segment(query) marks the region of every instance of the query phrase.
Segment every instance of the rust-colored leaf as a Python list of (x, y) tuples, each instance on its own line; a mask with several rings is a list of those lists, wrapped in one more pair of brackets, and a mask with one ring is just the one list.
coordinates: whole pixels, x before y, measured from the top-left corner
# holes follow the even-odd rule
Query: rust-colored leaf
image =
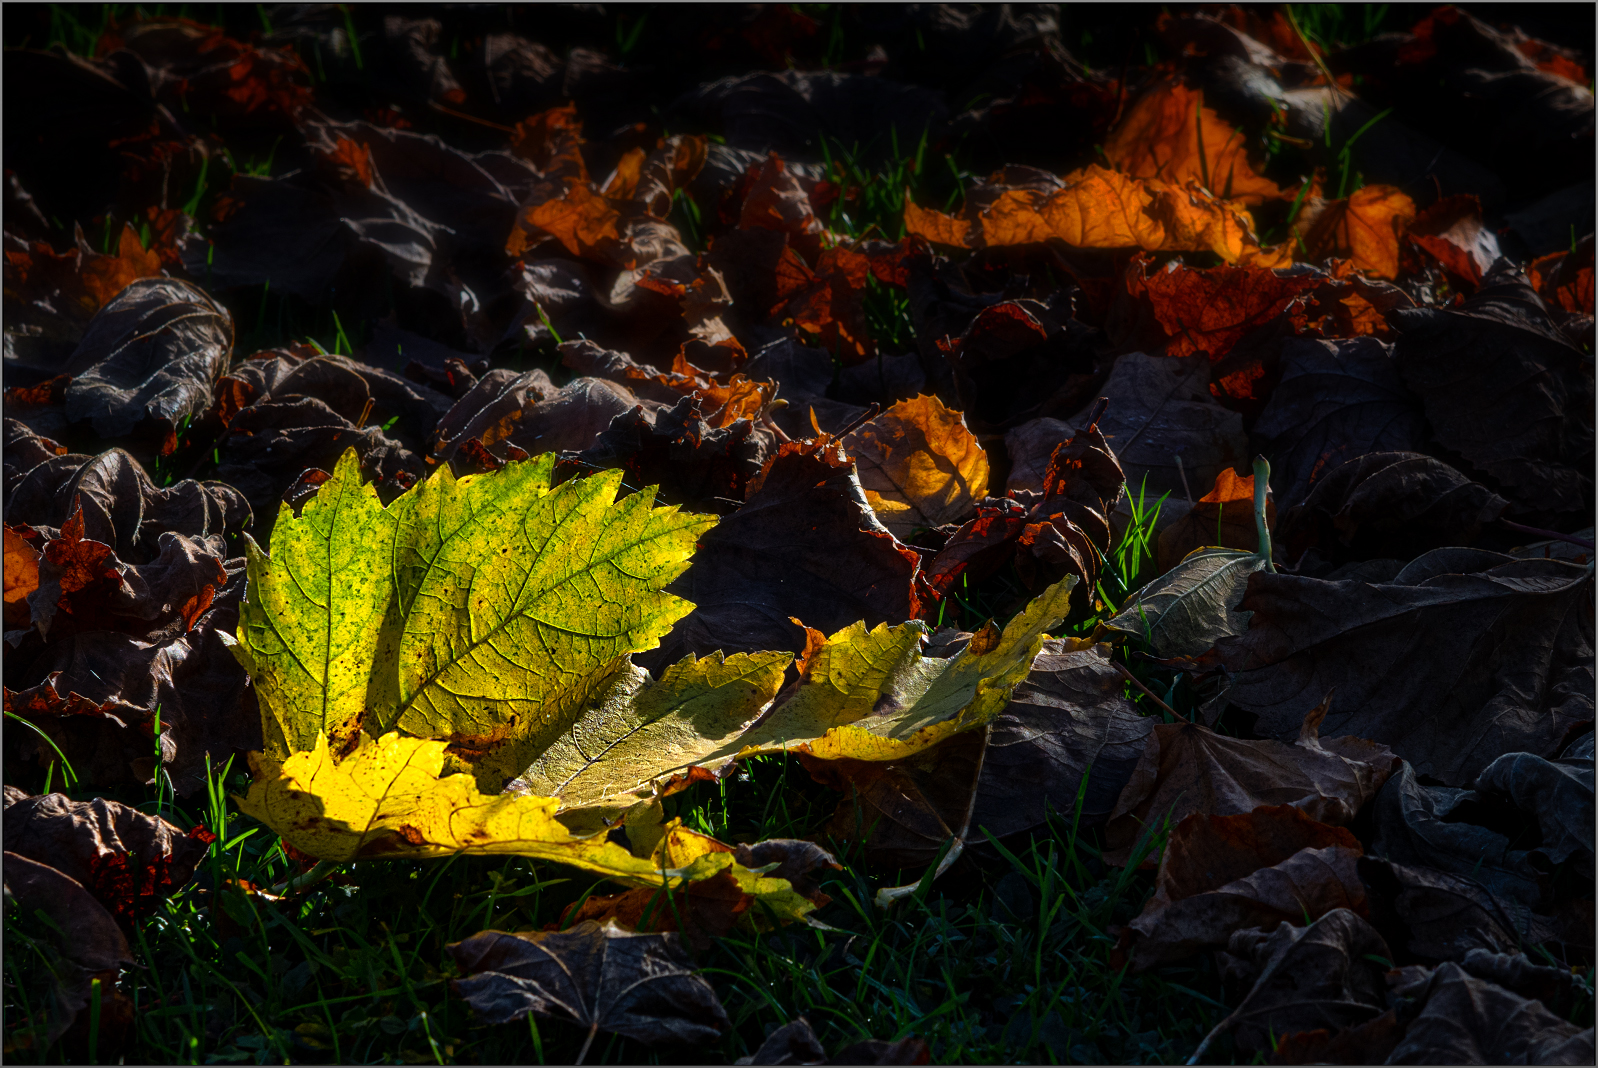
[(4, 620), (7, 628), (27, 627), (31, 617), (26, 599), (39, 585), (39, 562), (41, 555), (24, 537), (8, 524), (4, 528)]
[(1247, 158), (1247, 143), (1243, 135), (1203, 104), (1202, 91), (1176, 83), (1166, 83), (1143, 94), (1111, 132), (1104, 146), (1105, 155), (1118, 169), (1134, 177), (1161, 180), (1181, 185), (1192, 179), (1217, 197), (1252, 204), (1284, 197), (1283, 190), (1254, 171)]
[(1309, 259), (1318, 261), (1331, 256), (1345, 256), (1357, 267), (1383, 278), (1397, 278), (1399, 267), (1400, 241), (1417, 212), (1411, 198), (1393, 186), (1368, 185), (1344, 199), (1307, 205), (1295, 223), (1294, 230), (1304, 243)]
[(1228, 266), (1199, 269), (1173, 262), (1149, 275), (1148, 260), (1134, 260), (1125, 272), (1126, 294), (1149, 312), (1159, 333), (1165, 338), (1164, 355), (1185, 356), (1203, 353), (1215, 361), (1228, 354), (1234, 345), (1253, 330), (1270, 322), (1323, 280), (1315, 274), (1287, 275), (1264, 269)]
[(923, 239), (932, 244), (967, 248), (972, 227), (969, 221), (951, 216), (932, 209), (924, 209), (916, 205), (907, 194), (904, 200), (904, 222), (906, 233)]
[[(1253, 513), (1254, 475), (1240, 476), (1228, 466), (1217, 474), (1213, 488), (1195, 503), (1187, 513), (1159, 534), (1157, 563), (1162, 573), (1174, 567), (1189, 553), (1204, 546), (1218, 546), (1253, 552), (1258, 551), (1258, 535)], [(1275, 500), (1267, 493), (1267, 514), (1270, 527), (1275, 527)]]

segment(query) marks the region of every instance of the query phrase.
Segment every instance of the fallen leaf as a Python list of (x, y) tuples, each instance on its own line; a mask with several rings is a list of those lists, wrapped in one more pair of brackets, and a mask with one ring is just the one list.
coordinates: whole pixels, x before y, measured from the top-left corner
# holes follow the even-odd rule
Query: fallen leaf
[(1385, 1001), (1384, 966), (1373, 961), (1390, 959), (1391, 951), (1379, 934), (1353, 911), (1340, 907), (1301, 927), (1286, 922), (1268, 933), (1255, 929), (1234, 932), (1225, 952), (1227, 971), (1253, 984), (1241, 1003), (1203, 1041), (1191, 1059), (1197, 1062), (1217, 1035), (1235, 1029), (1234, 1040), (1239, 1048), (1250, 1053), (1271, 1049), (1273, 1036), (1321, 1028), (1336, 1031), (1380, 1017)]
[(1229, 738), (1197, 724), (1155, 724), (1149, 736), (1140, 760), (1117, 801), (1106, 828), (1106, 862), (1126, 864), (1135, 840), (1167, 819), (1174, 825), (1195, 812), (1211, 816), (1243, 815), (1261, 806), (1290, 805), (1303, 809), (1310, 819), (1332, 826), (1347, 825), (1388, 779), (1396, 761), (1387, 747), (1357, 738), (1320, 739), (1311, 723), (1295, 743)]
[[(417, 735), (454, 738), (483, 782), (496, 789), (565, 731), (591, 686), (616, 658), (649, 646), (689, 606), (657, 590), (685, 566), (693, 538), (714, 521), (651, 507), (651, 494), (637, 494), (615, 502), (619, 471), (550, 487), (553, 456), (514, 464), (493, 475), (455, 479), (443, 468), (387, 509), (361, 480), (356, 454), (349, 451), (299, 517), (280, 510), (271, 556), (250, 549), (251, 599), (242, 606), (238, 653), (262, 697), (269, 752), (281, 759), (327, 734), (340, 746), (362, 728), (384, 732), (396, 725)], [(549, 556), (541, 547), (584, 529), (585, 557)], [(492, 560), (459, 572), (451, 560), (480, 560), (485, 543), (499, 548)], [(626, 600), (595, 603), (594, 593)]]
[(1534, 817), (1540, 829), (1542, 842), (1535, 849), (1555, 865), (1574, 859), (1576, 868), (1591, 877), (1593, 866), (1593, 845), (1586, 831), (1595, 822), (1590, 734), (1585, 757), (1568, 753), (1554, 762), (1528, 753), (1507, 753), (1494, 760), (1476, 779), (1473, 790), (1487, 797), (1505, 797), (1517, 809)]
[(746, 503), (702, 538), (688, 570), (669, 589), (696, 608), (664, 640), (654, 662), (662, 666), (684, 655), (771, 649), (797, 651), (803, 647), (803, 631), (790, 621), (795, 617), (824, 632), (834, 632), (858, 619), (870, 626), (916, 618), (920, 613), (919, 556), (899, 542), (876, 520), (851, 463), (835, 442), (784, 444), (750, 485)]
[(1283, 345), (1281, 380), (1253, 428), (1272, 464), (1272, 484), (1280, 506), (1289, 512), (1307, 498), (1316, 482), (1346, 461), (1368, 453), (1418, 452), (1427, 437), (1426, 420), (1419, 403), (1406, 387), (1388, 347), (1375, 339), (1360, 338), (1334, 341), (1291, 339)]
[(1481, 203), (1476, 196), (1467, 194), (1441, 198), (1416, 214), (1407, 229), (1408, 240), (1436, 260), (1444, 269), (1472, 286), (1478, 285), (1501, 254), (1496, 236), (1483, 222)]
[(1550, 323), (1547, 311), (1520, 274), (1504, 271), (1487, 277), (1476, 295), (1457, 308), (1398, 310), (1391, 317), (1399, 336), (1394, 349), (1395, 362), (1408, 388), (1420, 399), (1437, 442), (1459, 454), (1521, 513), (1573, 513), (1586, 511), (1592, 501), (1593, 384), (1582, 368), (1580, 352)]
[(1594, 259), (1592, 235), (1588, 234), (1569, 252), (1556, 252), (1537, 258), (1525, 266), (1529, 283), (1551, 308), (1556, 307), (1570, 313), (1590, 316), (1594, 315)]
[(935, 396), (920, 395), (912, 400), (900, 402), (841, 439), (842, 446), (855, 458), (858, 476), (872, 510), (896, 538), (909, 542), (914, 529), (935, 527), (961, 518), (988, 492), (988, 458), (959, 413), (948, 410)]
[(30, 988), (49, 997), (42, 1009), (45, 1020), (29, 1019), (26, 1033), (34, 1049), (44, 1051), (65, 1034), (89, 1010), (95, 984), (99, 985), (100, 1049), (118, 1048), (133, 1016), (131, 1003), (115, 988), (121, 970), (135, 964), (123, 931), (105, 908), (75, 880), (46, 864), (8, 850), (4, 855), (5, 889), (20, 914), (30, 916), (40, 911), (51, 921), (38, 933), (43, 966), (22, 965), (32, 972)]
[(1423, 987), (1412, 994), (1406, 1014), (1411, 1017), (1402, 1040), (1390, 1055), (1389, 1063), (1473, 1063), (1584, 1064), (1594, 1056), (1592, 1032), (1559, 1017), (1539, 1002), (1528, 1000), (1467, 973), (1461, 966), (1446, 961), (1434, 970)]
[[(1247, 634), (1220, 640), (1205, 660), (1229, 671), (1228, 702), (1257, 716), (1256, 731), (1269, 736), (1292, 737), (1316, 702), (1330, 690), (1337, 690), (1321, 730), (1329, 734), (1355, 734), (1389, 746), (1421, 772), (1444, 782), (1469, 782), (1503, 752), (1552, 753), (1577, 724), (1591, 721), (1592, 622), (1579, 607), (1591, 593), (1591, 578), (1579, 567), (1558, 560), (1520, 561), (1478, 549), (1433, 549), (1405, 567), (1391, 582), (1332, 581), (1264, 572), (1252, 575), (1240, 609), (1254, 612)], [(1467, 660), (1419, 650), (1472, 648)]]
[(1294, 232), (1303, 243), (1308, 259), (1318, 261), (1333, 255), (1350, 258), (1355, 267), (1383, 278), (1393, 279), (1398, 276), (1401, 239), (1416, 216), (1416, 208), (1411, 198), (1393, 186), (1367, 185), (1345, 199), (1306, 203), (1294, 223)]
[(1423, 961), (1464, 960), (1471, 952), (1511, 953), (1546, 943), (1557, 947), (1558, 935), (1554, 922), (1512, 899), (1498, 897), (1473, 878), (1418, 866), (1408, 866), (1371, 855), (1359, 860), (1359, 875), (1369, 891), (1373, 921), (1381, 927), (1395, 949)]
[(1278, 532), (1284, 549), (1283, 559), (1297, 561), (1313, 545), (1334, 562), (1386, 558), (1406, 560), (1443, 546), (1469, 546), (1478, 540), (1483, 528), (1501, 516), (1509, 503), (1439, 460), (1411, 452), (1375, 452), (1356, 457), (1322, 472), (1304, 502), (1290, 511)]
[(162, 818), (146, 814), (120, 802), (99, 798), (75, 802), (63, 794), (54, 793), (7, 802), (4, 813), (4, 832), (10, 853), (49, 865), (78, 883), (114, 916), (129, 926), (151, 914), (165, 897), (187, 884), (214, 837), (200, 827), (186, 834)]
[(177, 426), (186, 416), (197, 417), (210, 406), (212, 385), (225, 368), (234, 341), (231, 315), (201, 290), (185, 282), (163, 279), (145, 279), (132, 282), (96, 314), (72, 359), (88, 366), (67, 386), (65, 401), (67, 417), (74, 422), (89, 421), (97, 434), (116, 439), (151, 425), (165, 454), (177, 447)]
[(1192, 955), (1202, 949), (1226, 946), (1233, 933), (1248, 927), (1270, 932), (1282, 923), (1309, 922), (1341, 907), (1366, 914), (1365, 892), (1355, 865), (1363, 850), (1349, 831), (1316, 823), (1292, 805), (1283, 805), (1232, 816), (1189, 815), (1174, 827), (1161, 859), (1154, 894), (1128, 926), (1140, 936), (1133, 942), (1133, 967), (1139, 970)]
[(39, 587), (39, 568), (40, 552), (31, 546), (23, 536), (8, 525), (4, 527), (4, 589), (5, 623), (7, 629), (28, 626), (32, 619), (26, 598)]
[(584, 922), (565, 932), (521, 934), (486, 931), (446, 947), (464, 976), (451, 985), (485, 1023), (498, 1024), (520, 1020), (529, 1013), (589, 1028), (583, 1054), (599, 1030), (614, 1033), (652, 1045), (710, 1043), (731, 1025), (710, 983), (696, 974), (679, 937), (671, 934), (631, 934), (613, 925)]
[(1214, 362), (1227, 354), (1244, 336), (1276, 319), (1323, 281), (1314, 273), (1284, 274), (1261, 267), (1228, 266), (1194, 269), (1173, 261), (1149, 274), (1147, 258), (1135, 258), (1124, 276), (1125, 298), (1133, 309), (1123, 315), (1141, 314), (1150, 321), (1143, 335), (1132, 333), (1136, 328), (1121, 328), (1136, 345), (1161, 345), (1164, 356), (1186, 357), (1203, 352)]
[(1218, 197), (1253, 205), (1287, 196), (1280, 188), (1257, 173), (1247, 160), (1247, 139), (1203, 103), (1203, 92), (1176, 82), (1157, 85), (1143, 94), (1126, 112), (1105, 142), (1104, 153), (1114, 166), (1132, 176), (1181, 184), (1194, 179)]

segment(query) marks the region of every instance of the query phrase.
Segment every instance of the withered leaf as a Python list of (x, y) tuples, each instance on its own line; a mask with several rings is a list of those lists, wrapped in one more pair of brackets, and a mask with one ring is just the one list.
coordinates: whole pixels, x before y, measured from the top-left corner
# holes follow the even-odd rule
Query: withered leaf
[(4, 856), (4, 876), (6, 893), (27, 916), (39, 910), (52, 921), (42, 935), (52, 951), (42, 966), (33, 970), (34, 989), (48, 992), (47, 1023), (32, 1022), (32, 1035), (37, 1049), (44, 1050), (72, 1028), (79, 1016), (88, 1010), (94, 981), (99, 979), (101, 992), (101, 1048), (115, 1047), (132, 1017), (132, 1005), (115, 989), (119, 970), (135, 964), (122, 929), (101, 904), (75, 880), (47, 864), (7, 850)]
[(1426, 420), (1419, 403), (1404, 384), (1387, 345), (1369, 337), (1326, 341), (1294, 338), (1283, 344), (1281, 380), (1252, 430), (1272, 464), (1272, 484), (1284, 513), (1305, 500), (1314, 483), (1344, 462), (1367, 453), (1418, 451), (1427, 437)]
[(1576, 868), (1591, 879), (1593, 872), (1593, 847), (1594, 805), (1592, 735), (1587, 735), (1585, 756), (1567, 753), (1554, 762), (1529, 753), (1506, 753), (1495, 760), (1477, 778), (1473, 790), (1489, 797), (1507, 797), (1515, 807), (1537, 819), (1542, 841), (1535, 849), (1555, 865), (1574, 858)]
[(1109, 366), (1102, 334), (1035, 301), (1017, 299), (979, 310), (956, 340), (937, 340), (940, 362), (945, 362), (966, 421), (976, 433), (1001, 431), (1038, 416), (1064, 417), (1092, 402)]
[(869, 626), (918, 618), (922, 594), (918, 593), (919, 556), (898, 542), (875, 518), (851, 463), (835, 443), (785, 444), (765, 466), (744, 505), (702, 537), (689, 569), (666, 589), (697, 606), (664, 640), (651, 662), (665, 666), (689, 651), (700, 656), (719, 649), (728, 652), (768, 649), (799, 651), (805, 647), (803, 628), (792, 621), (829, 633), (861, 619)]
[(1134, 258), (1125, 275), (1125, 308), (1120, 314), (1123, 326), (1110, 325), (1111, 335), (1126, 344), (1162, 348), (1164, 355), (1182, 357), (1202, 353), (1216, 361), (1228, 353), (1244, 336), (1274, 320), (1304, 295), (1320, 285), (1323, 277), (1315, 272), (1288, 273), (1247, 265), (1192, 269), (1175, 260), (1150, 274), (1148, 257)]
[(120, 802), (97, 798), (87, 801), (72, 801), (65, 794), (55, 793), (8, 802), (4, 811), (4, 832), (9, 852), (49, 865), (76, 881), (113, 915), (129, 925), (153, 912), (160, 900), (187, 883), (206, 852), (211, 836), (200, 828), (186, 834), (161, 817), (148, 815)]
[(1359, 189), (1343, 200), (1308, 202), (1294, 224), (1295, 232), (1303, 242), (1309, 259), (1318, 261), (1334, 255), (1347, 257), (1359, 268), (1383, 278), (1397, 278), (1401, 238), (1416, 212), (1414, 201), (1396, 187), (1372, 184)]
[(1270, 1050), (1273, 1036), (1323, 1028), (1334, 1031), (1378, 1017), (1385, 1003), (1384, 966), (1374, 961), (1390, 959), (1391, 951), (1377, 931), (1351, 909), (1339, 908), (1302, 927), (1285, 923), (1268, 933), (1256, 929), (1240, 930), (1231, 936), (1224, 959), (1227, 972), (1253, 984), (1241, 1003), (1200, 1045), (1192, 1058), (1196, 1063), (1218, 1033), (1235, 1028), (1235, 1042), (1244, 1051)]
[(98, 435), (115, 438), (128, 435), (144, 424), (152, 425), (165, 453), (176, 447), (176, 426), (186, 416), (197, 417), (210, 406), (212, 385), (225, 369), (233, 344), (232, 316), (200, 289), (185, 282), (168, 279), (135, 280), (95, 315), (72, 360), (93, 363), (68, 385), (65, 396), (66, 415), (74, 422), (89, 421)]
[(676, 934), (632, 934), (615, 926), (585, 921), (564, 932), (521, 934), (485, 931), (447, 947), (465, 978), (453, 981), (453, 987), (486, 1023), (509, 1023), (530, 1013), (587, 1027), (591, 1035), (603, 1029), (650, 1045), (711, 1042), (731, 1025), (711, 985), (693, 971), (692, 961)]
[(1312, 920), (1341, 907), (1364, 914), (1366, 892), (1355, 867), (1362, 850), (1350, 831), (1318, 824), (1294, 806), (1283, 805), (1232, 816), (1187, 815), (1173, 830), (1161, 860), (1154, 895), (1129, 926), (1141, 936), (1134, 942), (1133, 965), (1140, 970), (1161, 962), (1179, 959), (1207, 947), (1224, 947), (1234, 932), (1250, 927), (1268, 931), (1285, 922)]
[(1318, 739), (1315, 723), (1308, 723), (1295, 743), (1225, 737), (1196, 724), (1156, 724), (1149, 735), (1142, 757), (1118, 800), (1106, 830), (1106, 860), (1126, 864), (1130, 848), (1150, 821), (1178, 823), (1193, 812), (1219, 816), (1247, 814), (1262, 805), (1294, 805), (1315, 821), (1335, 826), (1349, 823), (1364, 804), (1376, 795), (1393, 770), (1394, 757), (1387, 747), (1358, 738)]
[(1099, 426), (1125, 471), (1129, 494), (1142, 493), (1146, 503), (1153, 503), (1166, 493), (1182, 499), (1214, 484), (1221, 471), (1246, 463), (1248, 456), (1241, 416), (1222, 407), (1208, 391), (1209, 368), (1201, 358), (1175, 359), (1134, 352), (1121, 356), (1101, 390), (1111, 401)]
[(1519, 273), (1500, 270), (1487, 278), (1478, 293), (1458, 308), (1395, 310), (1390, 317), (1399, 333), (1394, 359), (1407, 387), (1420, 398), (1435, 436), (1442, 445), (1460, 454), (1523, 514), (1582, 513), (1592, 502), (1593, 384), (1578, 350), (1554, 327), (1543, 304)]
[(1359, 860), (1359, 875), (1369, 891), (1372, 922), (1377, 924), (1394, 948), (1423, 961), (1463, 960), (1471, 952), (1509, 953), (1559, 940), (1559, 928), (1552, 919), (1538, 915), (1521, 903), (1497, 896), (1473, 878), (1417, 866), (1413, 867), (1368, 855)]
[[(1254, 517), (1254, 475), (1240, 476), (1231, 468), (1222, 468), (1215, 478), (1212, 488), (1178, 519), (1159, 533), (1157, 563), (1162, 572), (1171, 570), (1189, 553), (1206, 546), (1217, 546), (1258, 553), (1258, 532)], [(1274, 500), (1267, 496), (1267, 525), (1274, 530), (1276, 517)]]
[(1593, 1059), (1593, 1032), (1559, 1017), (1541, 1003), (1523, 998), (1493, 983), (1474, 977), (1456, 963), (1444, 962), (1433, 971), (1423, 987), (1410, 993), (1413, 1003), (1404, 1014), (1411, 1017), (1402, 1040), (1389, 1056), (1389, 1063), (1526, 1064), (1587, 1064)]
[[(1306, 715), (1329, 690), (1336, 690), (1321, 730), (1328, 735), (1354, 734), (1387, 745), (1423, 773), (1445, 782), (1468, 783), (1501, 753), (1521, 751), (1552, 755), (1576, 726), (1593, 718), (1592, 620), (1583, 606), (1591, 595), (1592, 575), (1576, 565), (1556, 560), (1517, 560), (1478, 549), (1436, 549), (1411, 562), (1389, 582), (1333, 581), (1261, 572), (1251, 576), (1241, 609), (1254, 612), (1247, 634), (1221, 639), (1205, 661), (1225, 666), (1232, 681), (1227, 700), (1257, 717), (1256, 731), (1279, 738), (1297, 734)], [(1447, 653), (1450, 649), (1473, 650), (1464, 660)]]
[(1475, 543), (1483, 526), (1500, 517), (1509, 503), (1440, 460), (1414, 452), (1378, 452), (1361, 455), (1322, 472), (1304, 502), (1288, 513), (1279, 532), (1286, 560), (1297, 560), (1313, 545), (1334, 562), (1383, 558), (1410, 559), (1434, 548)]
[(1372, 854), (1411, 867), (1421, 867), (1467, 877), (1495, 895), (1531, 907), (1539, 903), (1541, 891), (1523, 843), (1518, 843), (1488, 827), (1476, 825), (1470, 816), (1480, 812), (1482, 799), (1470, 790), (1423, 785), (1417, 781), (1414, 768), (1406, 762), (1401, 772), (1387, 781), (1374, 805), (1375, 836), (1372, 840)]
[(916, 527), (930, 528), (958, 520), (987, 494), (988, 457), (958, 412), (948, 410), (935, 396), (921, 396), (895, 405), (841, 439), (842, 446), (854, 457), (860, 482), (876, 515), (894, 535), (907, 543)]

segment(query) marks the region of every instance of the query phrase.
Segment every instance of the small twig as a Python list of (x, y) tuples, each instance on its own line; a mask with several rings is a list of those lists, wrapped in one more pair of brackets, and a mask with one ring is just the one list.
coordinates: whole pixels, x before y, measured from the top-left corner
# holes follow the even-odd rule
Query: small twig
[(1574, 536), (1521, 524), (1499, 517), (1498, 522), (1503, 525), (1520, 532), (1539, 536), (1551, 540), (1557, 540), (1573, 544), (1591, 551), (1595, 550), (1594, 543)]
[(862, 415), (858, 417), (835, 435), (837, 439), (842, 439), (859, 428), (879, 414), (881, 407), (880, 403), (873, 401)]
[(429, 106), (435, 110), (459, 119), (508, 133), (514, 133), (514, 128), (483, 119), (461, 112), (452, 109), (434, 101), (430, 101)]
[(1124, 665), (1112, 660), (1111, 665), (1115, 668), (1130, 682), (1152, 700), (1162, 709), (1176, 719), (1185, 723), (1192, 723), (1188, 718), (1178, 713), (1161, 699), (1141, 681), (1134, 676)]
[(1188, 481), (1180, 453), (1178, 451), (1174, 456), (1178, 470), (1190, 508), (1194, 506), (1195, 502)]

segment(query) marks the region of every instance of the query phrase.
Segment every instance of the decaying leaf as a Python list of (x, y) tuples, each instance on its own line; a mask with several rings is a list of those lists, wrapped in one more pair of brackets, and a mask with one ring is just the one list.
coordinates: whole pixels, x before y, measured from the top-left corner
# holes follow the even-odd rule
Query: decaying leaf
[(1392, 279), (1398, 276), (1400, 243), (1408, 224), (1415, 218), (1416, 210), (1411, 198), (1394, 186), (1367, 185), (1342, 200), (1307, 204), (1295, 224), (1295, 231), (1303, 242), (1311, 260), (1319, 260), (1332, 256), (1346, 256), (1357, 267), (1382, 278)]
[[(1297, 734), (1306, 714), (1332, 689), (1336, 691), (1321, 731), (1328, 734), (1355, 734), (1387, 745), (1423, 773), (1445, 782), (1468, 783), (1501, 753), (1521, 751), (1552, 755), (1575, 726), (1592, 720), (1592, 622), (1584, 607), (1593, 587), (1590, 570), (1558, 560), (1518, 560), (1479, 549), (1435, 549), (1408, 564), (1390, 582), (1330, 581), (1260, 571), (1251, 577), (1240, 608), (1255, 613), (1245, 634), (1220, 640), (1207, 659), (1229, 670), (1228, 701), (1256, 715), (1259, 732), (1283, 738)], [(1450, 653), (1471, 649), (1468, 658)]]
[(586, 921), (565, 932), (522, 934), (485, 931), (447, 947), (464, 976), (452, 985), (486, 1024), (516, 1021), (530, 1013), (587, 1027), (590, 1033), (582, 1053), (600, 1030), (615, 1033), (653, 1045), (706, 1043), (716, 1038), (731, 1025), (710, 983), (695, 973), (691, 959), (676, 934), (632, 934), (614, 925)]
[(1304, 731), (1295, 743), (1229, 738), (1195, 724), (1156, 724), (1149, 735), (1142, 757), (1117, 802), (1106, 829), (1107, 861), (1126, 863), (1131, 847), (1152, 821), (1156, 826), (1168, 819), (1175, 825), (1192, 813), (1220, 816), (1245, 814), (1260, 806), (1289, 804), (1302, 809), (1313, 820), (1333, 826), (1345, 825), (1386, 783), (1396, 761), (1386, 747), (1357, 738), (1320, 739), (1315, 731), (1318, 723), (1307, 719)]

